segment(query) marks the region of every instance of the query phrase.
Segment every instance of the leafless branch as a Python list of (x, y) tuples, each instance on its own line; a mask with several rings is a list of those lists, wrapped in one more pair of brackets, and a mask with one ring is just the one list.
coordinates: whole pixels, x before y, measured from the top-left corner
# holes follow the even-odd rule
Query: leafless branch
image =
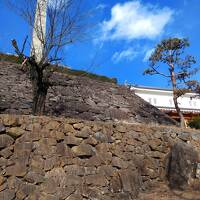
[(152, 68), (156, 73), (157, 74), (158, 74), (165, 77), (170, 78), (170, 76), (158, 71), (155, 67), (152, 66)]

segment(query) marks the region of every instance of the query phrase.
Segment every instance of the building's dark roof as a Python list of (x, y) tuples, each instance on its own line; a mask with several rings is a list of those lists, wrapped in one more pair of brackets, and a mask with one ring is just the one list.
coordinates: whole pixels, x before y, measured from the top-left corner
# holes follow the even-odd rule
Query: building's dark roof
[[(131, 87), (134, 87), (140, 89), (149, 89), (161, 91), (168, 91), (172, 92), (172, 89), (168, 88), (162, 88), (147, 86), (135, 85), (131, 85)], [(194, 95), (194, 92), (188, 92), (186, 93), (191, 93), (192, 94), (193, 93)]]

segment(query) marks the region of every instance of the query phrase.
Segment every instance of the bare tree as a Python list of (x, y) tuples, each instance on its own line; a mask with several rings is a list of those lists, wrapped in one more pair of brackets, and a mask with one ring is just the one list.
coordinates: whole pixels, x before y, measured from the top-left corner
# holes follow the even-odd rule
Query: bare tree
[(185, 120), (178, 103), (178, 98), (185, 94), (187, 92), (194, 91), (194, 84), (197, 84), (198, 81), (190, 80), (191, 76), (198, 72), (198, 68), (193, 68), (193, 66), (196, 62), (193, 56), (189, 55), (184, 55), (184, 49), (190, 45), (187, 39), (170, 38), (162, 41), (158, 44), (149, 59), (150, 63), (150, 68), (145, 70), (144, 74), (148, 74), (153, 75), (157, 74), (162, 76), (166, 78), (171, 82), (173, 93), (173, 99), (176, 110), (180, 118), (181, 127), (185, 127)]
[[(34, 43), (31, 44), (31, 55), (29, 56), (24, 54), (24, 50), (28, 39), (26, 38), (23, 44), (22, 49), (20, 49), (16, 40), (12, 40), (12, 44), (15, 50), (21, 61), (23, 66), (27, 66), (27, 69), (29, 69), (33, 92), (33, 106), (32, 110), (34, 115), (40, 115), (44, 113), (46, 96), (49, 88), (51, 84), (49, 78), (53, 72), (51, 65), (56, 63), (62, 59), (60, 56), (60, 52), (64, 46), (74, 43), (78, 41), (83, 41), (86, 34), (88, 30), (90, 12), (83, 9), (84, 8), (81, 0), (40, 0), (40, 5), (37, 0), (22, 0), (16, 1), (12, 0), (8, 0), (10, 5), (15, 7), (18, 14), (24, 18), (31, 28), (34, 34), (33, 37), (36, 37), (40, 44), (38, 49), (38, 45), (34, 46)], [(37, 20), (35, 17), (36, 11), (40, 13), (37, 16)], [(43, 14), (45, 13), (45, 19)], [(46, 25), (44, 28), (44, 24)]]

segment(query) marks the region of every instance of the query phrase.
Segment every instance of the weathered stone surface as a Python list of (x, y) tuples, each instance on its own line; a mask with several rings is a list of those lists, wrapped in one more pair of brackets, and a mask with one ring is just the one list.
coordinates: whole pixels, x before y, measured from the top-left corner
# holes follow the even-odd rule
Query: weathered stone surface
[(148, 142), (151, 149), (154, 150), (158, 150), (160, 145), (162, 144), (160, 143), (162, 143), (160, 139), (154, 138), (155, 139), (151, 140)]
[(5, 134), (1, 134), (3, 135), (0, 135), (0, 149), (7, 147), (13, 144), (14, 140), (13, 138)]
[(61, 161), (58, 156), (51, 156), (53, 157), (49, 157), (44, 160), (44, 168), (42, 168), (46, 171), (48, 171), (54, 168), (54, 167), (58, 167), (60, 165)]
[(97, 168), (97, 173), (102, 175), (103, 176), (109, 177), (114, 175), (111, 175), (117, 170), (115, 169), (110, 165), (102, 165)]
[(57, 153), (59, 156), (63, 156), (68, 158), (72, 158), (73, 156), (73, 154), (70, 148), (63, 142), (59, 143), (57, 145)]
[(1, 185), (5, 182), (5, 178), (1, 175), (0, 176), (0, 185)]
[(117, 125), (116, 128), (116, 130), (122, 133), (124, 133), (128, 130), (125, 129), (127, 128), (121, 125)]
[(21, 179), (14, 176), (12, 176), (7, 179), (8, 187), (10, 190), (14, 190), (16, 192), (19, 188), (20, 185), (24, 183), (23, 182)]
[(162, 158), (166, 155), (164, 153), (157, 151), (152, 151), (147, 154), (147, 155), (154, 158)]
[[(17, 115), (16, 118), (19, 123), (11, 123), (6, 126), (6, 131), (1, 136), (11, 138), (11, 142), (4, 143), (4, 147), (0, 149), (0, 193), (6, 190), (12, 190), (16, 193), (14, 199), (35, 200), (39, 199), (50, 200), (57, 200), (71, 198), (102, 200), (122, 200), (135, 199), (141, 188), (144, 190), (148, 188), (158, 181), (164, 181), (165, 156), (170, 151), (170, 146), (179, 141), (186, 141), (185, 137), (181, 139), (180, 134), (182, 132), (189, 134), (190, 143), (194, 145), (199, 152), (200, 148), (200, 141), (196, 135), (194, 140), (191, 136), (198, 132), (193, 131), (190, 136), (190, 130), (183, 131), (174, 127), (158, 127), (144, 126), (140, 124), (107, 123), (91, 122), (80, 120), (59, 118), (24, 116)], [(12, 138), (8, 135), (9, 129), (13, 130), (14, 135), (16, 131), (22, 131), (24, 134)], [(193, 177), (189, 181), (192, 187), (199, 187), (198, 178)], [(3, 122), (4, 115), (0, 115), (0, 122)]]
[(64, 124), (64, 131), (63, 129), (64, 133), (68, 133), (66, 134), (70, 133), (74, 133), (75, 131), (75, 130), (72, 125), (68, 124)]
[(123, 191), (132, 193), (136, 197), (138, 194), (141, 187), (142, 181), (140, 176), (138, 172), (136, 171), (126, 170), (124, 170), (120, 172), (120, 177), (122, 184)]
[(4, 115), (3, 122), (4, 125), (7, 126), (18, 126), (19, 124), (19, 118), (15, 115)]
[(8, 166), (6, 169), (6, 174), (7, 176), (11, 176), (24, 177), (27, 172), (27, 167), (24, 163), (18, 162), (16, 164), (12, 166)]
[[(52, 115), (86, 119), (87, 120), (102, 120), (106, 121), (123, 120), (130, 122), (136, 122), (170, 124), (175, 124), (175, 122), (156, 108), (146, 102), (136, 95), (126, 87), (112, 83), (89, 78), (84, 76), (73, 76), (65, 74), (55, 73), (51, 77), (51, 81), (56, 84), (48, 90), (48, 95), (46, 99), (46, 112), (48, 115)], [(32, 93), (31, 84), (26, 73), (20, 70), (20, 66), (16, 64), (0, 62), (0, 72), (1, 76), (0, 85), (1, 96), (0, 105), (0, 111), (4, 113), (30, 114), (32, 105)], [(4, 121), (6, 126), (11, 126), (18, 123), (15, 117), (10, 117)], [(48, 125), (50, 130), (58, 124), (52, 119), (52, 123)], [(68, 128), (65, 127), (65, 133), (74, 132), (74, 130), (68, 126)]]
[(119, 168), (119, 169), (123, 168), (127, 168), (128, 166), (128, 164), (124, 161), (121, 159), (117, 157), (113, 157), (112, 162), (112, 166), (115, 167)]
[(7, 165), (8, 161), (8, 160), (2, 157), (0, 159), (0, 167), (5, 167)]
[(72, 165), (68, 165), (64, 167), (64, 169), (67, 175), (68, 174), (72, 175), (83, 176), (85, 173), (85, 171), (83, 166)]
[(122, 187), (121, 180), (118, 174), (114, 174), (114, 175), (111, 180), (110, 183), (110, 188), (113, 193), (117, 193), (122, 191)]
[(15, 143), (14, 148), (14, 153), (19, 156), (21, 155), (21, 156), (26, 153), (29, 154), (30, 154), (33, 148), (33, 143), (29, 142), (24, 142), (22, 143)]
[(90, 157), (94, 155), (95, 155), (95, 150), (91, 145), (87, 144), (81, 144), (81, 145), (73, 147), (72, 150), (75, 154), (75, 155), (79, 157), (79, 156), (83, 157), (81, 156), (85, 157), (83, 156), (88, 157)]
[(79, 130), (83, 128), (85, 126), (84, 123), (75, 123), (77, 124), (73, 124), (73, 126), (74, 128)]
[(36, 142), (34, 143), (35, 147), (33, 148), (36, 148), (35, 152), (39, 155), (46, 155), (46, 156), (55, 154), (57, 149), (56, 147), (57, 141), (55, 139), (51, 138), (43, 138), (38, 141), (40, 142)]
[(94, 136), (97, 141), (104, 142), (110, 142), (107, 140), (109, 140), (107, 135), (101, 132), (96, 132), (94, 135)]
[(4, 133), (6, 130), (5, 126), (0, 122), (0, 134)]
[(166, 168), (166, 172), (167, 178), (169, 182), (169, 186), (174, 189), (183, 189), (183, 188), (188, 186), (189, 185), (189, 181), (193, 176), (194, 178), (195, 165), (197, 164), (198, 160), (198, 154), (192, 146), (188, 144), (181, 142), (174, 144), (168, 156), (168, 160)]
[(66, 174), (64, 169), (60, 167), (56, 167), (54, 168), (50, 171), (49, 171), (46, 173), (45, 178), (50, 179), (52, 179), (55, 183), (56, 185), (62, 187), (60, 188), (64, 188), (66, 185), (67, 187), (66, 182)]
[(12, 154), (12, 152), (9, 147), (7, 148), (6, 148), (0, 151), (0, 155), (5, 158), (9, 158)]
[(81, 131), (75, 133), (76, 138), (77, 137), (84, 138), (84, 139), (89, 137), (89, 136), (91, 133), (91, 129), (89, 127), (85, 126), (86, 127), (83, 127)]
[(53, 120), (49, 122), (47, 123), (49, 124), (45, 125), (45, 129), (50, 130), (57, 130), (59, 128), (60, 124), (59, 122)]
[(93, 146), (97, 145), (98, 141), (93, 137), (90, 136), (90, 137), (84, 140), (84, 143), (89, 144)]
[(36, 185), (31, 184), (27, 183), (24, 183), (20, 185), (18, 190), (16, 194), (16, 197), (19, 199), (23, 199), (27, 197), (29, 195), (33, 194), (36, 189), (37, 189)]
[(90, 175), (85, 178), (86, 180), (86, 184), (90, 185), (101, 186), (106, 186), (108, 183), (107, 179), (103, 176), (101, 175), (96, 174), (98, 175)]
[(56, 193), (56, 189), (58, 185), (57, 184), (54, 180), (55, 179), (49, 178), (48, 180), (47, 178), (45, 182), (41, 184), (41, 190), (44, 192), (48, 194), (55, 194)]
[(12, 127), (8, 129), (8, 133), (6, 133), (12, 137), (16, 138), (22, 135), (23, 133), (24, 135), (24, 132), (21, 128), (17, 127)]
[[(93, 156), (87, 160), (86, 164), (84, 165), (89, 166), (100, 166), (102, 162), (102, 160), (101, 156), (97, 155), (95, 155)], [(103, 160), (104, 162), (104, 159)]]
[(66, 185), (69, 186), (78, 186), (83, 185), (83, 181), (82, 177), (74, 175), (68, 175), (64, 178), (66, 178)]
[(67, 199), (66, 197), (66, 200), (81, 200), (82, 198), (83, 197), (79, 194), (74, 194), (70, 195)]
[(25, 177), (24, 177), (27, 182), (34, 184), (39, 184), (44, 182), (45, 181), (44, 174), (41, 174), (37, 172), (32, 171), (31, 173), (31, 171), (27, 173)]
[(71, 145), (75, 145), (75, 146), (79, 145), (82, 141), (83, 139), (82, 138), (78, 138), (74, 136), (68, 135), (70, 136), (66, 136), (65, 142), (67, 143), (65, 144)]
[(32, 169), (33, 170), (41, 172), (41, 171), (44, 167), (44, 158), (43, 160), (42, 156), (38, 155), (34, 155), (31, 160), (30, 162), (30, 166)]
[(59, 200), (59, 198), (57, 196), (50, 194), (43, 193), (38, 196), (40, 197), (36, 197), (36, 199), (45, 200)]
[(7, 189), (1, 192), (0, 193), (0, 199), (5, 200), (13, 200), (15, 198), (15, 194), (14, 190), (11, 190)]
[(178, 134), (178, 136), (181, 140), (186, 141), (190, 141), (191, 135), (189, 132), (182, 132)]

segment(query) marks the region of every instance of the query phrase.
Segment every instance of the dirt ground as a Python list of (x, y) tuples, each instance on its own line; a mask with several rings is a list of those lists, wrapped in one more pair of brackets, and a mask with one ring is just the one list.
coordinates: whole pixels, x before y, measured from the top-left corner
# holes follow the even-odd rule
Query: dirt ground
[(142, 193), (139, 195), (138, 200), (200, 200), (200, 191), (189, 191), (191, 190), (185, 191), (173, 191), (169, 189), (166, 185), (162, 184), (149, 191), (148, 192)]

